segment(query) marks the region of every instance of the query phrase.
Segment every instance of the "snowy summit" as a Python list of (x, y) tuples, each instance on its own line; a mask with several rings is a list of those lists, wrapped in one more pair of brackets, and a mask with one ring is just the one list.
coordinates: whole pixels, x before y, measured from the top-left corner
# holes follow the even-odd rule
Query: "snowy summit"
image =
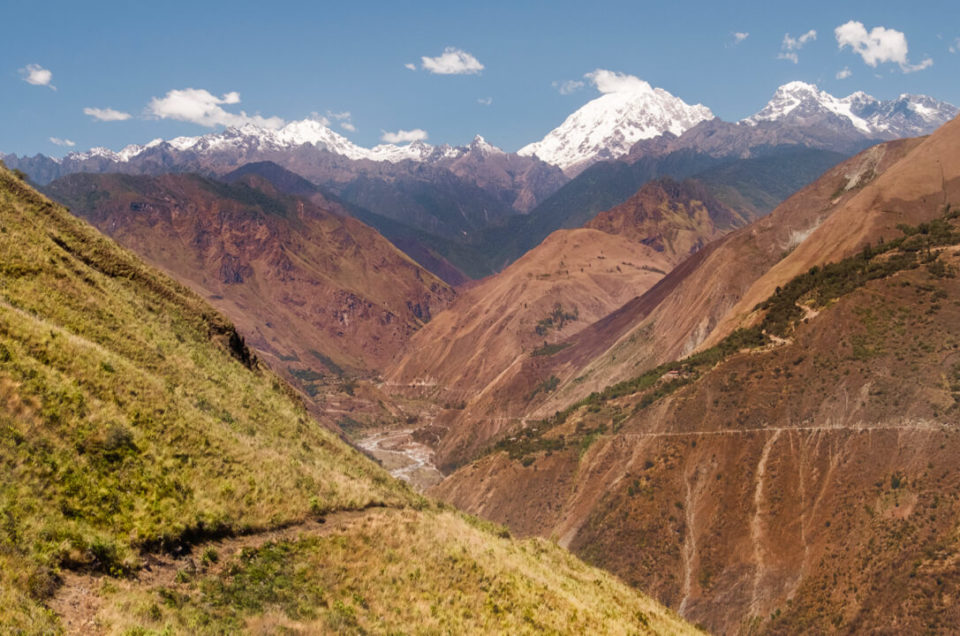
[(656, 137), (666, 132), (678, 135), (702, 121), (715, 118), (710, 109), (700, 104), (692, 106), (661, 88), (655, 88), (639, 78), (603, 70), (599, 70), (587, 75), (603, 95), (589, 102), (569, 116), (563, 123), (545, 136), (543, 140), (527, 145), (517, 152), (521, 155), (535, 155), (542, 160), (560, 167), (569, 175), (578, 173), (592, 163), (624, 156), (637, 141)]

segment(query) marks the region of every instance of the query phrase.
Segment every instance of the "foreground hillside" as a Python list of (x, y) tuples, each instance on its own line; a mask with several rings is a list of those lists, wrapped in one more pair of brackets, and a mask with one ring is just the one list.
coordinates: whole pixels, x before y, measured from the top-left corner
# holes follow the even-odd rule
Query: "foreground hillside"
[(312, 420), (283, 382), (259, 365), (231, 324), (192, 292), (154, 271), (0, 167), (0, 551), (0, 626), (13, 633), (114, 633), (133, 627), (188, 633), (303, 629), (308, 631), (443, 630), (626, 632), (647, 629), (671, 634), (690, 631), (677, 618), (608, 575), (584, 566), (551, 543), (511, 541), (501, 532), (430, 504)]
[[(958, 468), (960, 305), (960, 119), (927, 138), (883, 145), (850, 162), (786, 203), (777, 213), (778, 226), (762, 220), (709, 247), (649, 292), (640, 332), (622, 328), (616, 345), (591, 367), (598, 375), (618, 369), (619, 379), (573, 399), (499, 442), (489, 455), (454, 473), (434, 491), (444, 499), (507, 525), (518, 533), (551, 536), (591, 562), (610, 569), (711, 630), (727, 633), (913, 633), (950, 631), (958, 622), (957, 526), (960, 522)], [(674, 302), (717, 276), (731, 282), (684, 306)], [(595, 338), (616, 321), (612, 319), (580, 332), (576, 339)], [(575, 361), (577, 342), (559, 355)], [(777, 236), (792, 241), (775, 254)], [(721, 264), (713, 259), (725, 251), (729, 258)]]

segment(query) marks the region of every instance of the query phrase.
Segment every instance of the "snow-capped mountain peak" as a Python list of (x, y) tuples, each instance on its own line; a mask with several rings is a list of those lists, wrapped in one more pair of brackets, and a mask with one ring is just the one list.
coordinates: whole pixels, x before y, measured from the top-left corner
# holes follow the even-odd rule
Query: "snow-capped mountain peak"
[(790, 117), (804, 119), (831, 114), (849, 122), (857, 129), (866, 134), (871, 133), (871, 127), (865, 120), (854, 112), (853, 105), (871, 104), (876, 102), (875, 98), (860, 92), (843, 99), (839, 99), (811, 84), (799, 81), (793, 81), (779, 87), (772, 98), (761, 111), (743, 121), (743, 123), (754, 125), (762, 121), (777, 121)]
[(811, 84), (795, 81), (779, 87), (772, 98), (762, 110), (740, 123), (754, 125), (764, 121), (770, 122), (794, 120), (801, 123), (821, 121), (832, 116), (844, 124), (848, 122), (860, 133), (871, 139), (889, 139), (927, 134), (958, 114), (958, 109), (952, 105), (929, 97), (902, 94), (897, 99), (882, 101), (859, 90), (844, 98), (837, 98)]
[(569, 173), (576, 172), (596, 161), (624, 156), (637, 141), (658, 136), (666, 132), (678, 135), (702, 121), (712, 119), (714, 114), (704, 105), (690, 105), (666, 91), (637, 78), (629, 78), (630, 81), (620, 81), (616, 90), (608, 92), (589, 102), (572, 114), (559, 126), (546, 135), (543, 140), (527, 145), (517, 152), (521, 155), (535, 155), (542, 160), (559, 166)]
[(505, 154), (503, 150), (489, 143), (481, 135), (477, 134), (471, 142), (469, 146), (469, 150), (478, 152), (485, 155), (498, 154)]

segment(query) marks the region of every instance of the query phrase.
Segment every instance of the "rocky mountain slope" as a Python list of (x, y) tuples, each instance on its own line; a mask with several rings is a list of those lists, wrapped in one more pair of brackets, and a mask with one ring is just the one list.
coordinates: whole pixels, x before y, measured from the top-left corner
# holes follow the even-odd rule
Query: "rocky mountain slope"
[[(691, 353), (713, 332), (724, 317), (744, 296), (753, 284), (807, 238), (822, 223), (856, 196), (880, 174), (899, 162), (918, 144), (918, 140), (903, 140), (874, 147), (834, 167), (817, 180), (788, 199), (770, 214), (712, 244), (664, 278), (660, 286), (584, 333), (582, 342), (572, 342), (568, 353), (570, 360), (558, 358), (550, 372), (563, 379), (554, 395), (542, 407), (545, 411), (564, 402), (569, 403), (591, 392), (631, 377), (638, 368), (646, 368)], [(572, 384), (569, 380), (585, 376), (578, 384)]]
[(469, 457), (517, 422), (506, 414), (522, 410), (531, 400), (539, 401), (556, 390), (549, 379), (531, 384), (529, 378), (542, 376), (541, 369), (552, 365), (576, 335), (650, 289), (657, 281), (705, 244), (748, 221), (710, 196), (699, 183), (662, 180), (647, 184), (627, 202), (598, 216), (586, 228), (558, 231), (504, 271), (463, 292), (452, 305), (412, 339), (403, 356), (387, 370), (390, 388), (432, 394), (443, 404), (460, 404), (459, 409), (446, 411), (437, 424), (446, 429), (438, 449), (440, 464), (448, 467)]
[(609, 575), (586, 566), (548, 541), (513, 541), (505, 530), (450, 511), (420, 497), (311, 419), (279, 378), (263, 368), (242, 342), (234, 326), (196, 295), (144, 264), (0, 167), (0, 446), (4, 460), (0, 466), (0, 625), (19, 633), (124, 633), (148, 630), (199, 633), (298, 631), (404, 631), (427, 628), (456, 631), (548, 631), (693, 633), (678, 617)]
[[(561, 379), (558, 366), (540, 369), (553, 384), (555, 398), (484, 458), (457, 471), (436, 489), (442, 497), (525, 533), (552, 536), (589, 560), (657, 592), (658, 598), (714, 631), (763, 633), (905, 631), (945, 631), (957, 620), (952, 600), (960, 581), (955, 571), (957, 506), (956, 456), (958, 315), (960, 256), (960, 119), (951, 121), (929, 137), (879, 145), (837, 167), (767, 217), (729, 235), (701, 251), (630, 306), (579, 332), (556, 357), (577, 368)], [(617, 343), (585, 366), (576, 362), (592, 356), (582, 348), (602, 340)]]
[[(450, 285), (458, 285), (470, 280), (469, 274), (480, 277), (487, 271), (483, 256), (467, 246), (380, 215), (341, 199), (335, 194), (272, 162), (257, 162), (247, 164), (218, 178), (228, 184), (241, 181), (252, 175), (265, 180), (281, 193), (306, 198), (316, 197), (321, 203), (334, 203), (342, 208), (348, 215), (369, 225), (418, 263)], [(454, 265), (452, 261), (456, 261), (459, 265)]]
[(50, 195), (130, 249), (196, 291), (233, 320), (249, 344), (287, 379), (309, 394), (317, 392), (317, 382), (330, 381), (344, 372), (357, 373), (381, 368), (409, 338), (455, 297), (451, 288), (412, 261), (368, 226), (348, 216), (342, 207), (315, 192), (309, 200), (279, 193), (269, 182), (249, 174), (230, 186), (193, 175), (146, 177), (76, 174), (58, 180), (46, 188)]

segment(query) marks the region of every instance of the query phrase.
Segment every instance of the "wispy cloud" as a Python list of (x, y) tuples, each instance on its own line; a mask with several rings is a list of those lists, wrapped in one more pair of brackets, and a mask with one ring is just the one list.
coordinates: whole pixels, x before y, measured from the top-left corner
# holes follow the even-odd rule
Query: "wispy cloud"
[(812, 29), (794, 39), (788, 32), (784, 37), (781, 44), (781, 49), (777, 57), (779, 59), (785, 59), (797, 64), (799, 60), (797, 51), (803, 48), (806, 43), (817, 39), (817, 32)]
[(422, 67), (431, 73), (448, 75), (479, 74), (485, 67), (470, 53), (454, 47), (446, 47), (441, 55), (436, 57), (422, 56)]
[(37, 64), (28, 64), (24, 68), (18, 69), (24, 80), (31, 85), (46, 86), (55, 91), (56, 87), (51, 84), (52, 78), (52, 72)]
[(403, 143), (426, 140), (428, 136), (427, 132), (421, 129), (415, 129), (411, 130), (400, 130), (396, 132), (388, 132), (384, 131), (381, 140), (387, 143)]
[(120, 111), (110, 108), (100, 108), (86, 107), (82, 110), (84, 114), (90, 116), (99, 121), (124, 121), (130, 119), (132, 115), (126, 112)]
[(327, 116), (331, 119), (337, 121), (340, 127), (350, 132), (356, 132), (356, 127), (352, 121), (352, 117), (351, 112), (347, 111), (339, 112), (334, 112), (327, 110)]
[(56, 137), (49, 137), (49, 141), (59, 146), (68, 147), (73, 147), (76, 145), (74, 141), (68, 139), (64, 139)]
[(739, 44), (749, 37), (750, 34), (747, 32), (733, 32), (734, 41), (734, 45)]
[(412, 71), (416, 71), (417, 69), (416, 64), (412, 63), (407, 63), (403, 65), (405, 66), (404, 67)]
[(170, 119), (189, 122), (208, 127), (223, 126), (240, 126), (246, 124), (252, 124), (266, 128), (279, 128), (284, 124), (284, 120), (278, 117), (263, 117), (259, 115), (248, 115), (243, 110), (238, 113), (227, 112), (222, 105), (234, 105), (240, 102), (239, 92), (229, 92), (218, 98), (206, 90), (189, 88), (180, 90), (171, 90), (162, 98), (154, 97), (147, 106), (147, 114), (162, 119)]
[(582, 80), (564, 80), (562, 81), (556, 81), (552, 82), (552, 86), (562, 95), (569, 95), (581, 89), (586, 85)]
[(842, 80), (848, 78), (852, 75), (852, 71), (848, 67), (844, 67), (844, 68), (837, 72), (835, 76), (837, 80)]
[(950, 45), (949, 45), (948, 49), (950, 53), (955, 53), (960, 52), (960, 37), (959, 37)]
[(926, 69), (931, 66), (934, 61), (930, 58), (926, 58), (918, 64), (911, 64), (908, 59), (908, 47), (907, 40), (903, 32), (881, 26), (875, 27), (868, 32), (863, 23), (852, 20), (834, 29), (839, 49), (849, 46), (852, 51), (860, 55), (865, 64), (874, 68), (883, 63), (896, 63), (904, 74)]
[(492, 97), (487, 97), (483, 98), (478, 98), (477, 101), (479, 104), (487, 106), (491, 105), (493, 101)]

